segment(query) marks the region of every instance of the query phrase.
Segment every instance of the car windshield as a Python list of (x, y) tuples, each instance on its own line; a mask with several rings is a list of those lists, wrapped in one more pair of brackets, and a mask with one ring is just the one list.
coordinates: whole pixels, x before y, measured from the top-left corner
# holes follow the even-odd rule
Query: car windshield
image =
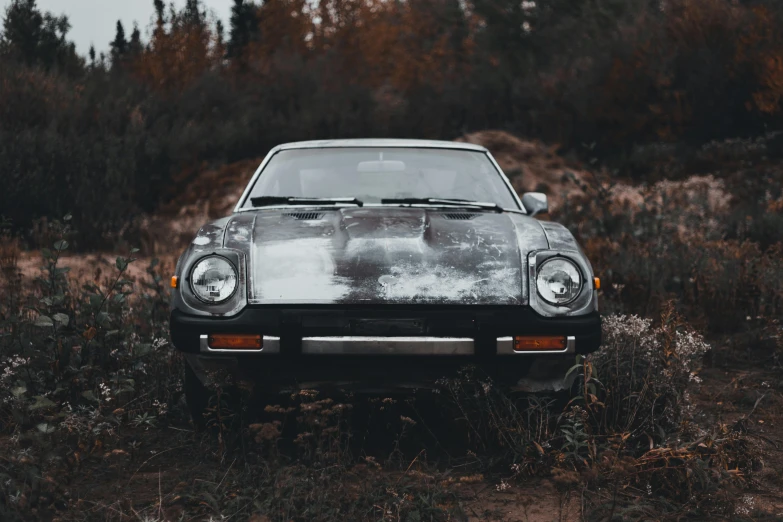
[(319, 198), (355, 198), (366, 204), (377, 204), (389, 199), (419, 199), (430, 198), (477, 201), (495, 204), (502, 208), (519, 209), (508, 186), (487, 155), (480, 151), (437, 148), (362, 147), (352, 148), (335, 148), (328, 148), (283, 150), (275, 154), (266, 165), (243, 204), (244, 208), (254, 207), (250, 199), (268, 197)]

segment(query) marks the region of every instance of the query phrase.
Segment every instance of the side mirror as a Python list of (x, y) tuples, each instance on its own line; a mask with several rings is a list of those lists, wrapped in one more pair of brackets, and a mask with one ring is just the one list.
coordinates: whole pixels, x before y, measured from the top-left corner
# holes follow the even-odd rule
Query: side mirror
[(534, 216), (540, 213), (548, 213), (548, 202), (546, 194), (538, 192), (529, 192), (522, 195), (521, 201), (525, 209), (529, 215)]

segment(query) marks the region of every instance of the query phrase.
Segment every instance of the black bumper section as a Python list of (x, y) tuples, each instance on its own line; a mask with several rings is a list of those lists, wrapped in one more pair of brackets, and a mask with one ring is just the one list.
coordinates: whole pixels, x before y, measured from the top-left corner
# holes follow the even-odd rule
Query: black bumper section
[(601, 318), (597, 312), (582, 316), (562, 318), (544, 318), (528, 308), (486, 307), (472, 309), (441, 307), (434, 309), (427, 307), (374, 307), (338, 308), (332, 307), (282, 308), (265, 306), (247, 308), (235, 316), (226, 318), (216, 318), (187, 315), (177, 310), (172, 310), (170, 324), (172, 341), (176, 348), (184, 352), (199, 353), (199, 336), (214, 333), (236, 333), (259, 334), (281, 337), (281, 355), (296, 355), (301, 351), (301, 338), (315, 336), (406, 336), (469, 337), (475, 339), (477, 358), (495, 355), (497, 338), (516, 335), (564, 335), (576, 337), (576, 353), (586, 354), (597, 350), (601, 343)]

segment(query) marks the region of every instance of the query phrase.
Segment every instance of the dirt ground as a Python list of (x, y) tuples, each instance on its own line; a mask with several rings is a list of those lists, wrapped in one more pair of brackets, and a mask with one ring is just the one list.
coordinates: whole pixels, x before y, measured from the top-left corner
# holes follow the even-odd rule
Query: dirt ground
[[(89, 281), (99, 283), (116, 273), (115, 262), (117, 255), (106, 253), (90, 253), (75, 255), (63, 255), (58, 262), (58, 266), (70, 268), (69, 279), (77, 284)], [(126, 273), (126, 277), (140, 282), (150, 280), (146, 270), (154, 258), (159, 259), (159, 273), (173, 275), (178, 255), (169, 253), (156, 256), (134, 256), (135, 261), (129, 264)], [(29, 282), (41, 276), (42, 259), (39, 251), (24, 251), (19, 254), (18, 268), (24, 280)]]
[[(71, 476), (70, 483), (59, 485), (69, 499), (66, 520), (208, 520), (212, 495), (230, 495), (241, 475), (237, 457), (226, 457), (217, 450), (218, 442), (211, 436), (194, 432), (189, 422), (180, 416), (164, 426), (132, 428), (126, 425), (118, 429), (111, 446), (88, 448), (67, 456), (65, 460), (70, 469), (57, 476)], [(693, 422), (706, 426), (723, 423), (745, 431), (760, 447), (764, 456), (763, 465), (743, 493), (741, 503), (760, 516), (739, 518), (762, 520), (783, 520), (783, 438), (780, 427), (783, 423), (783, 385), (780, 374), (760, 364), (738, 368), (725, 365), (737, 363), (718, 357), (718, 363), (709, 360), (700, 374), (702, 381), (693, 391)], [(463, 517), (456, 520), (527, 522), (561, 522), (586, 520), (584, 509), (586, 499), (581, 485), (564, 486), (549, 479), (508, 480), (501, 476), (478, 476), (471, 480), (457, 481), (450, 489), (455, 493)], [(234, 520), (232, 514), (223, 512), (225, 519)], [(742, 354), (732, 354), (731, 359), (741, 358)]]
[(769, 520), (783, 520), (783, 429), (783, 383), (779, 371), (770, 370), (762, 361), (752, 365), (739, 364), (733, 368), (725, 365), (707, 367), (701, 373), (702, 383), (698, 392), (693, 395), (694, 421), (708, 425), (722, 423), (747, 433), (759, 446), (763, 455), (762, 467), (745, 492), (745, 503), (769, 515)]
[[(76, 521), (89, 513), (91, 520), (133, 520), (135, 515), (143, 520), (143, 515), (161, 521), (190, 520), (210, 520), (198, 506), (209, 503), (208, 495), (198, 499), (199, 484), (226, 484), (228, 488), (218, 493), (231, 495), (230, 487), (237, 472), (230, 462), (221, 461), (213, 454), (214, 446), (184, 425), (152, 430), (130, 430), (123, 433), (115, 448), (99, 450), (73, 464), (71, 483), (63, 485), (72, 500), (68, 510)], [(499, 491), (499, 480), (487, 477), (477, 482), (470, 481), (453, 486), (463, 515), (458, 521), (564, 522), (583, 520), (581, 490), (559, 490), (551, 480), (537, 479), (509, 486), (506, 490)], [(225, 518), (232, 519), (232, 513), (222, 513)]]

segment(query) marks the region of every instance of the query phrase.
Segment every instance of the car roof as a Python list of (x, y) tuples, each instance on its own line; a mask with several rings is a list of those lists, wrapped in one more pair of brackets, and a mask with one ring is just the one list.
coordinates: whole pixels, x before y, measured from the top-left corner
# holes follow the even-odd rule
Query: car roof
[(274, 152), (281, 150), (317, 148), (367, 147), (389, 147), (412, 148), (430, 148), (472, 150), (476, 151), (487, 152), (486, 148), (482, 146), (469, 143), (449, 141), (406, 139), (342, 139), (338, 140), (320, 140), (293, 142), (279, 145), (271, 151)]

